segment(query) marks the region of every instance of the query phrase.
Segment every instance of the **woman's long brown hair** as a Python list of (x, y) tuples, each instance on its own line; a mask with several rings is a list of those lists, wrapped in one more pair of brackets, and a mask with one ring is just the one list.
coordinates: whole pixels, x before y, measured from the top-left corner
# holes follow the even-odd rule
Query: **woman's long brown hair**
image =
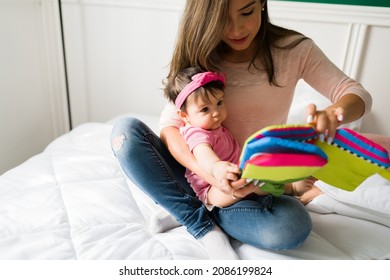
[[(170, 70), (167, 79), (173, 78), (182, 70), (189, 67), (197, 67), (205, 71), (219, 71), (218, 64), (226, 48), (226, 44), (222, 41), (223, 33), (229, 17), (229, 0), (187, 0), (180, 24), (178, 35), (170, 66)], [(308, 38), (297, 32), (275, 25), (270, 22), (268, 13), (267, 0), (259, 0), (263, 7), (261, 27), (255, 38), (257, 41), (257, 46), (255, 54), (252, 59), (250, 64), (259, 69), (263, 69), (267, 72), (269, 83), (272, 85), (279, 86), (275, 75), (274, 63), (272, 53), (272, 48), (292, 48)], [(284, 45), (278, 43), (280, 39), (288, 37), (294, 35), (299, 35), (296, 40)]]

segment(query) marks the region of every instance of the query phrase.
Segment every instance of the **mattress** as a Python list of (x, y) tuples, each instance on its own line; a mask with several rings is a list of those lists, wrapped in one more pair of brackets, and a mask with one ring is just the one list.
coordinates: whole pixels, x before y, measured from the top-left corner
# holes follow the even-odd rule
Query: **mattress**
[[(109, 139), (113, 124), (119, 117), (109, 122), (103, 123), (85, 123), (53, 141), (43, 152), (31, 158), (19, 166), (3, 174), (0, 178), (0, 260), (128, 260), (206, 260), (208, 256), (202, 244), (192, 237), (182, 225), (164, 232), (154, 232), (153, 215), (163, 210), (126, 178), (111, 151)], [(283, 251), (266, 251), (232, 240), (232, 245), (241, 259), (252, 260), (283, 260), (288, 259), (311, 260), (351, 260), (386, 259), (390, 258), (390, 183), (377, 174), (368, 179), (352, 193), (337, 189), (320, 181), (317, 186), (325, 192), (306, 206), (313, 220), (313, 230), (303, 245), (298, 249)], [(157, 132), (158, 117), (135, 114)]]

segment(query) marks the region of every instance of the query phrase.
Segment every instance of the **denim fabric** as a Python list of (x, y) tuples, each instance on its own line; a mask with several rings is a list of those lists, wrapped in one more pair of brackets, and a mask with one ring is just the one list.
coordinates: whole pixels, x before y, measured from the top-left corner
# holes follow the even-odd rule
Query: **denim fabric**
[(126, 118), (121, 120), (114, 126), (111, 137), (112, 149), (126, 175), (141, 189), (156, 202), (168, 211), (196, 238), (201, 238), (217, 224), (230, 236), (244, 243), (250, 244), (260, 248), (280, 250), (298, 247), (307, 237), (311, 229), (311, 220), (304, 206), (295, 198), (284, 196), (277, 198), (270, 196), (261, 196), (253, 195), (226, 208), (214, 208), (210, 213), (206, 208), (196, 197), (192, 189), (184, 176), (185, 170), (171, 155), (158, 136), (140, 120), (133, 118)]
[[(179, 223), (185, 225), (189, 233), (193, 235), (195, 238), (199, 238), (213, 228), (215, 224), (211, 218), (205, 206), (195, 196), (195, 194), (184, 176), (185, 168), (176, 161), (156, 134), (151, 129), (138, 119), (132, 118), (126, 118), (119, 121), (114, 127), (111, 136), (112, 149), (117, 159), (123, 170), (129, 179), (157, 203), (163, 207), (175, 217)], [(118, 144), (116, 137), (119, 137), (121, 143)]]
[(264, 196), (252, 195), (228, 207), (222, 208), (214, 208), (212, 212), (215, 220), (227, 234), (243, 243), (249, 244), (262, 249), (279, 250), (285, 250), (299, 247), (306, 239), (311, 231), (312, 225), (310, 217), (304, 206), (294, 197), (284, 195), (277, 197), (270, 195)]

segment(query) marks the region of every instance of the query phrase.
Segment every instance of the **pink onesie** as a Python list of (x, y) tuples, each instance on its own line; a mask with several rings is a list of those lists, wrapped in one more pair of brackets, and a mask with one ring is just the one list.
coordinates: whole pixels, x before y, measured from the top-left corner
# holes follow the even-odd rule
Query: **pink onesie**
[[(189, 147), (191, 152), (197, 145), (205, 143), (210, 145), (221, 160), (238, 164), (240, 153), (240, 149), (238, 143), (227, 129), (222, 126), (214, 130), (206, 130), (199, 128), (187, 126), (182, 126), (180, 131)], [(185, 175), (198, 197), (204, 204), (207, 204), (207, 193), (210, 187), (209, 183), (205, 181), (190, 170), (187, 169)]]

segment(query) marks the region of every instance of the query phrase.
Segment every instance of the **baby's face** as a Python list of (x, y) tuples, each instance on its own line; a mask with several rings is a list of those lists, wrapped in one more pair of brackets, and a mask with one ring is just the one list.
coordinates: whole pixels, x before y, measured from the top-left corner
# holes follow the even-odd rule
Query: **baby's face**
[(196, 99), (194, 95), (190, 95), (187, 99), (186, 104), (186, 111), (187, 115), (186, 122), (192, 126), (202, 128), (207, 130), (211, 130), (220, 127), (222, 122), (226, 119), (227, 113), (223, 98), (224, 98), (224, 93), (222, 90), (218, 90), (214, 96), (210, 93), (209, 97), (210, 100)]

